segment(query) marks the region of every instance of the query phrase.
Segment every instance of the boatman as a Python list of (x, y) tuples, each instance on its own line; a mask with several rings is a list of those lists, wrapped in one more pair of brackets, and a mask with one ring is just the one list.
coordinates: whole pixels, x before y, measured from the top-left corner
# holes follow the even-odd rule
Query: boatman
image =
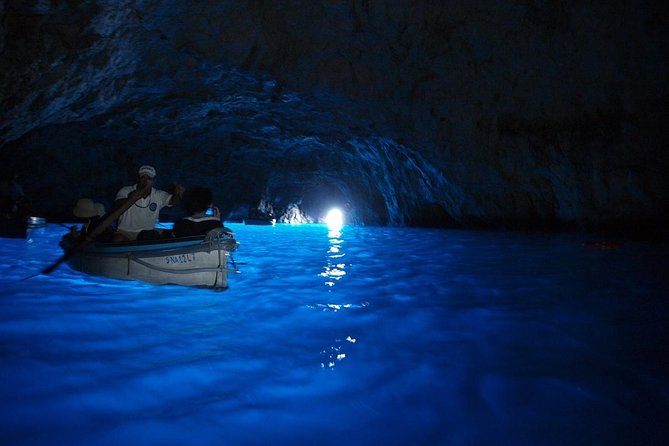
[(115, 209), (121, 208), (130, 198), (133, 191), (146, 189), (145, 194), (138, 199), (119, 218), (117, 231), (114, 236), (113, 241), (138, 240), (145, 240), (161, 238), (161, 233), (155, 227), (161, 209), (166, 206), (172, 206), (180, 202), (185, 188), (180, 184), (176, 184), (174, 194), (154, 188), (153, 186), (156, 175), (155, 167), (144, 165), (139, 168), (137, 176), (137, 184), (130, 186), (125, 186), (118, 191), (115, 201)]

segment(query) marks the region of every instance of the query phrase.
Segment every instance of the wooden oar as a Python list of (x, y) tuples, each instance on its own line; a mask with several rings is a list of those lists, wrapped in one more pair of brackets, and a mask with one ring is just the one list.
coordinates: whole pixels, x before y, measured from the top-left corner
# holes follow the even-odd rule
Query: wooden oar
[(152, 186), (148, 186), (143, 189), (135, 191), (128, 196), (128, 200), (121, 206), (111, 213), (107, 215), (105, 219), (89, 234), (85, 234), (85, 238), (75, 246), (66, 251), (62, 257), (58, 259), (55, 263), (44, 269), (40, 274), (49, 274), (54, 271), (57, 267), (90, 243), (95, 241), (98, 236), (99, 236), (116, 220), (137, 201), (149, 191)]

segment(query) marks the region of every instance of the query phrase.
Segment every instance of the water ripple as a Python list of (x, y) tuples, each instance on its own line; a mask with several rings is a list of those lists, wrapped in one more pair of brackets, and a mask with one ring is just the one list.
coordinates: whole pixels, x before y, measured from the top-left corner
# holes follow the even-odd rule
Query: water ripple
[(579, 236), (383, 228), (346, 227), (334, 238), (323, 225), (258, 227), (230, 224), (242, 244), (235, 256), (242, 273), (231, 276), (227, 292), (111, 280), (81, 274), (63, 265), (50, 275), (21, 280), (55, 261), (61, 254), (56, 244), (64, 228), (51, 226), (27, 240), (0, 241), (0, 412), (0, 443), (17, 445), (48, 444), (306, 444), (447, 444), (492, 443), (503, 437), (510, 443), (649, 443), (668, 434), (669, 385), (663, 340), (669, 339), (668, 303), (666, 297), (667, 246), (626, 243), (623, 250), (599, 251), (585, 249)]

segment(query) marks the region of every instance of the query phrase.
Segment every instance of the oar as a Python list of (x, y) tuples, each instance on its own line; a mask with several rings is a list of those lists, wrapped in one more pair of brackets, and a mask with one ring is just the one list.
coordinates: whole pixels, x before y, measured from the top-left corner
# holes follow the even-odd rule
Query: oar
[(43, 270), (40, 274), (49, 274), (54, 271), (57, 267), (90, 243), (95, 241), (98, 236), (100, 235), (116, 220), (137, 201), (150, 190), (150, 186), (148, 186), (143, 189), (135, 191), (129, 195), (127, 201), (117, 209), (108, 215), (90, 234), (86, 234), (84, 240), (64, 253), (65, 254), (53, 264)]

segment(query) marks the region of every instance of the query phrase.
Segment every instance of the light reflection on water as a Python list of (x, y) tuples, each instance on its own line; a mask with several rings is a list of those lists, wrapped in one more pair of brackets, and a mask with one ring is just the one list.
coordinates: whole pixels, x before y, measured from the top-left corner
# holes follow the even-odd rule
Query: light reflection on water
[(330, 287), (334, 286), (337, 281), (343, 278), (346, 274), (345, 270), (346, 266), (344, 262), (346, 254), (343, 249), (342, 233), (338, 230), (328, 230), (328, 237), (330, 246), (327, 252), (327, 262), (321, 275), (326, 278), (325, 285)]
[(58, 239), (66, 229), (53, 224), (32, 234), (28, 240), (0, 240), (0, 444), (351, 444), (650, 444), (669, 434), (669, 374), (665, 346), (669, 336), (667, 247), (628, 242), (621, 250), (587, 250), (580, 236), (348, 227), (331, 234), (324, 225), (259, 227), (230, 224), (241, 244), (235, 258), (242, 272), (229, 278), (230, 289), (222, 292), (173, 286), (158, 286), (86, 276), (62, 266), (50, 275), (20, 281), (59, 258)]

